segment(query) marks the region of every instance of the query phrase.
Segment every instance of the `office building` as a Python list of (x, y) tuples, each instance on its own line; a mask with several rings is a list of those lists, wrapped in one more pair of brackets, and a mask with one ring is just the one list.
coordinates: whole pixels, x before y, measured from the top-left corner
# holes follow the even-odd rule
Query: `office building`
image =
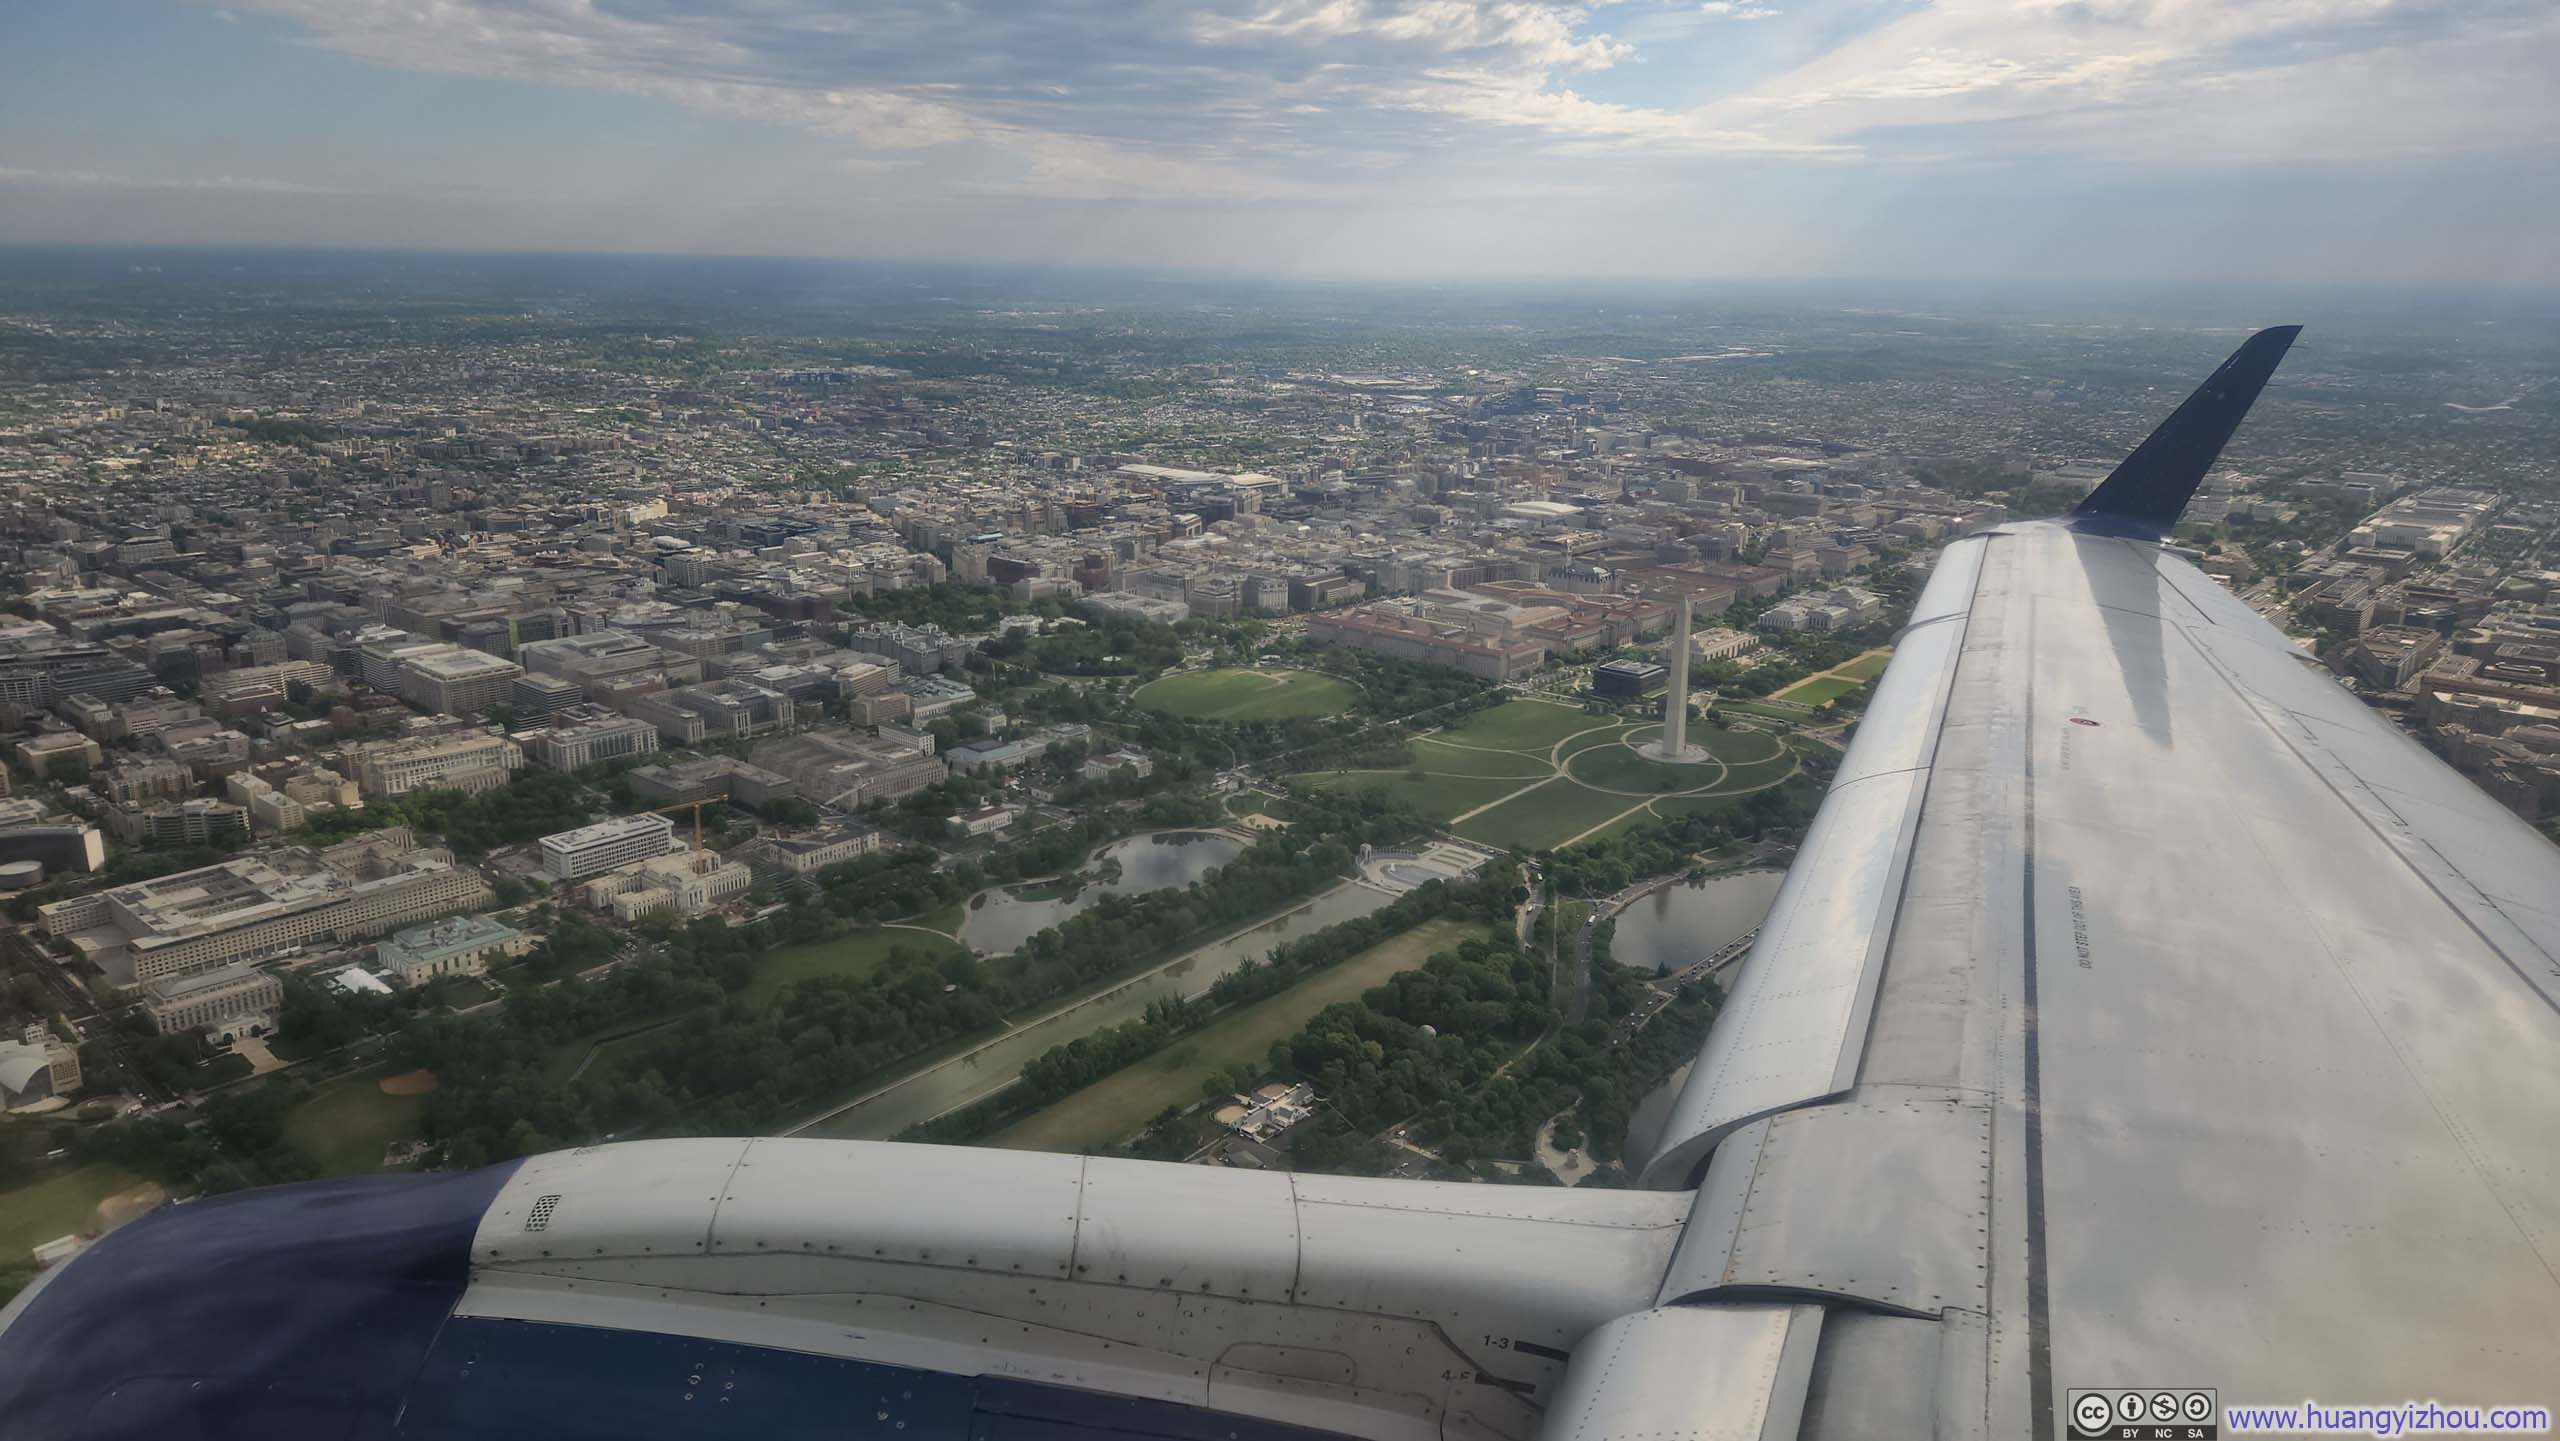
[(842, 809), (854, 809), (875, 799), (896, 799), (948, 778), (949, 768), (940, 758), (898, 740), (839, 731), (813, 731), (758, 745), (750, 755), (756, 765), (796, 781), (801, 797)]
[(93, 873), (105, 866), (105, 845), (102, 834), (95, 826), (69, 819), (51, 820), (42, 816), (43, 807), (32, 802), (9, 802), (10, 807), (25, 803), (39, 813), (31, 818), (15, 818), (0, 822), (0, 864), (35, 862), (48, 874)]
[(552, 728), (533, 735), (524, 743), (527, 756), (535, 765), (552, 770), (574, 771), (589, 765), (656, 752), (659, 747), (659, 729), (646, 720), (620, 715), (598, 706), (577, 705), (552, 716)]
[(707, 739), (725, 740), (747, 739), (790, 728), (797, 716), (792, 700), (781, 692), (741, 678), (729, 677), (630, 699), (623, 704), (628, 714), (654, 724), (668, 744), (698, 744)]
[(85, 772), (98, 766), (103, 758), (103, 751), (95, 741), (84, 735), (71, 731), (41, 733), (17, 744), (16, 750), (20, 760), (32, 774), (40, 778), (52, 779), (74, 770)]
[(797, 783), (789, 777), (729, 756), (707, 756), (639, 767), (626, 776), (636, 796), (662, 805), (694, 801), (728, 800), (755, 810), (775, 801), (794, 798), (799, 794)]
[(322, 849), (287, 847), (40, 906), (38, 914), (49, 936), (68, 939), (76, 952), (122, 985), (209, 970), (231, 962), (279, 955), (316, 941), (366, 939), (401, 925), (484, 904), (490, 892), (474, 870), (456, 865), (448, 851), (418, 848), (406, 827), (391, 827)]
[(1539, 640), (1489, 631), (1449, 616), (1454, 607), (1427, 606), (1410, 599), (1387, 600), (1308, 617), (1307, 636), (1318, 644), (1342, 645), (1396, 658), (1450, 666), (1489, 680), (1505, 680), (1543, 667), (1549, 651)]
[(699, 660), (670, 653), (637, 635), (614, 629), (602, 629), (521, 646), (516, 656), (528, 672), (555, 676), (579, 684), (588, 700), (618, 707), (629, 698), (700, 680), (703, 673)]
[(751, 890), (755, 881), (751, 869), (708, 851), (687, 851), (630, 863), (587, 882), (579, 890), (588, 905), (607, 910), (626, 923), (653, 914), (701, 915)]
[(504, 786), (524, 761), (523, 754), (509, 738), (475, 732), (348, 745), (339, 758), (366, 797), (394, 797), (425, 789), (454, 789), (477, 794)]
[(377, 943), (376, 958), (384, 972), (405, 985), (416, 986), (440, 976), (484, 974), (493, 959), (521, 955), (535, 947), (535, 936), (484, 916), (462, 915), (403, 929)]
[(1662, 689), (1667, 683), (1669, 671), (1662, 665), (1636, 660), (1612, 660), (1593, 668), (1592, 689), (1596, 694), (1621, 699), (1635, 699)]
[(377, 691), (392, 694), (425, 711), (439, 714), (468, 715), (511, 700), (513, 679), (524, 669), (512, 661), (449, 643), (423, 641), (404, 635), (400, 639), (375, 642), (362, 647), (360, 661), (366, 683)]
[(540, 838), (544, 872), (560, 882), (595, 875), (638, 860), (663, 855), (679, 847), (671, 820), (665, 815), (647, 814), (615, 818)]
[(804, 876), (881, 851), (888, 842), (883, 830), (860, 821), (847, 821), (832, 829), (807, 837), (768, 836), (758, 843), (763, 856), (780, 869), (794, 876)]
[(529, 673), (514, 678), (508, 703), (518, 723), (538, 723), (551, 720), (583, 701), (585, 689), (575, 681), (556, 675)]
[(282, 1007), (283, 989), (278, 976), (244, 963), (154, 981), (143, 988), (145, 1011), (155, 1029), (167, 1035), (199, 1027), (219, 1028), (228, 1022), (252, 1016), (273, 1016)]
[(175, 802), (161, 802), (140, 806), (109, 805), (105, 812), (108, 825), (124, 844), (134, 846), (198, 846), (245, 840), (251, 832), (251, 816), (243, 805), (209, 798), (196, 798)]

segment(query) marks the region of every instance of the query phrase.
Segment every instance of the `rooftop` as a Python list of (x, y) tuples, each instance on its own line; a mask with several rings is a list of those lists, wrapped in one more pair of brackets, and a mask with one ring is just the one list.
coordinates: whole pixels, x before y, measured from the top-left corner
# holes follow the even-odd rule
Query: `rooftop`
[(672, 836), (674, 823), (664, 815), (646, 813), (612, 818), (573, 829), (540, 837), (539, 843), (544, 849), (573, 850), (587, 845), (620, 839), (638, 830), (652, 830)]
[(462, 915), (399, 931), (381, 943), (384, 960), (390, 960), (396, 955), (425, 962), (511, 940), (524, 933), (486, 916)]

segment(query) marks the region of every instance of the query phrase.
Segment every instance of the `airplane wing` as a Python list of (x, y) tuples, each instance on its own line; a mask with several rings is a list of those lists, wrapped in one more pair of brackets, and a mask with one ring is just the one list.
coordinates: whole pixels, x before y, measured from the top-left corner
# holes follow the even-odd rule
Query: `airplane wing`
[(1562, 1441), (2068, 1435), (2078, 1390), (2216, 1388), (2223, 1402), (2544, 1402), (2560, 1369), (2560, 853), (2367, 711), (2236, 600), (2155, 544), (2292, 337), (2254, 339), (2071, 519), (2006, 525), (1948, 548), (1777, 901), (1632, 1193), (1327, 1178), (955, 1148), (785, 1140), (669, 1140), (585, 1148), (466, 1174), (327, 1182), (165, 1208), (47, 1273), (0, 1317), (0, 1435), (465, 1437), (1504, 1438)]
[(2166, 530), (2293, 336), (2290, 328), (2255, 336), (2068, 521), (2005, 525), (1950, 546), (1927, 587), (1835, 783), (1645, 1171), (1646, 1184), (1702, 1187), (1665, 1299), (1761, 1294), (1822, 1300), (1828, 1319), (1807, 1395), (1827, 1434), (1869, 1434), (1878, 1417), (1933, 1417), (1938, 1435), (2067, 1435), (2073, 1390), (2216, 1388), (2225, 1402), (2551, 1402), (2560, 1347), (2560, 851), (2364, 706), (2234, 596), (2150, 540)]

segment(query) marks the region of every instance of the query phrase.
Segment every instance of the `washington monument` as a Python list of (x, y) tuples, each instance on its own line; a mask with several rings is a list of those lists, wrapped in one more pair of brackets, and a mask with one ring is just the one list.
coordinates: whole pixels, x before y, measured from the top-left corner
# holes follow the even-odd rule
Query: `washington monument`
[(1664, 728), (1658, 740), (1637, 747), (1639, 754), (1653, 760), (1674, 764), (1699, 764), (1712, 758), (1703, 747), (1690, 746), (1686, 741), (1692, 598), (1685, 592), (1679, 597), (1669, 657), (1669, 682), (1665, 697)]

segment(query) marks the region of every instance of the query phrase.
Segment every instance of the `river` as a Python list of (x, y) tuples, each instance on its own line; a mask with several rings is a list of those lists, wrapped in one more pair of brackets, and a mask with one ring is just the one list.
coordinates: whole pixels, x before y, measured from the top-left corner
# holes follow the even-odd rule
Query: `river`
[(1137, 1017), (1157, 998), (1199, 996), (1219, 978), (1266, 954), (1274, 945), (1383, 908), (1397, 898), (1367, 885), (1346, 882), (1285, 914), (1193, 952), (1106, 993), (1044, 1017), (955, 1058), (893, 1084), (797, 1133), (834, 1138), (887, 1139), (908, 1127), (988, 1096), (1017, 1079), (1024, 1065), (1043, 1051)]
[(1610, 953), (1616, 963), (1660, 973), (1677, 970), (1704, 958), (1761, 924), (1775, 899), (1786, 873), (1776, 869), (1753, 869), (1661, 887), (1631, 903), (1617, 915)]
[(1033, 935), (1096, 903), (1103, 894), (1135, 894), (1192, 884), (1241, 853), (1245, 846), (1228, 837), (1195, 831), (1168, 831), (1128, 837), (1097, 849), (1081, 863), (1088, 868), (1113, 859), (1121, 864), (1118, 879), (1084, 885), (1069, 898), (1042, 900), (1019, 900), (1000, 886), (973, 897), (958, 933), (963, 944), (982, 955), (1007, 955)]

